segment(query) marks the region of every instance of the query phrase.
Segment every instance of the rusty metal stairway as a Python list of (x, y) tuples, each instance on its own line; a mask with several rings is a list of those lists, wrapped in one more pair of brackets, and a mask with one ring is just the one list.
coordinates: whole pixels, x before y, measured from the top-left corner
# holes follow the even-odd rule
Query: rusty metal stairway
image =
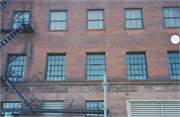
[(7, 5), (11, 0), (0, 0), (1, 2), (1, 9)]
[(33, 94), (30, 90), (23, 82), (23, 78), (20, 76), (9, 67), (6, 67), (5, 74), (6, 75), (2, 76), (2, 78), (9, 86), (17, 95), (20, 98), (24, 105), (22, 108), (27, 109), (40, 109), (42, 105), (42, 101), (38, 100)]

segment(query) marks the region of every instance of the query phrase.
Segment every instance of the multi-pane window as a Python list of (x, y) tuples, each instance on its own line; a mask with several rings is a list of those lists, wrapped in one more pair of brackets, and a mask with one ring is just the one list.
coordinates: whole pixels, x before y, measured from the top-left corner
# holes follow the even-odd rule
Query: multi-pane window
[[(104, 105), (103, 101), (87, 101), (86, 104), (86, 110), (104, 110)], [(86, 116), (104, 116), (104, 114), (86, 114)]]
[(126, 54), (127, 62), (127, 75), (128, 79), (147, 79), (147, 70), (146, 61), (146, 57), (145, 53), (128, 53)]
[[(63, 109), (63, 102), (44, 102), (43, 107), (43, 109), (53, 109), (51, 110), (56, 109)], [(63, 117), (63, 113), (43, 113), (43, 117)]]
[(99, 80), (103, 79), (104, 74), (106, 70), (106, 61), (105, 54), (87, 54), (87, 59), (86, 63), (87, 62), (86, 66), (86, 70), (87, 80)]
[(104, 29), (104, 10), (88, 10), (87, 13), (87, 29)]
[[(21, 103), (17, 102), (7, 102), (9, 103), (5, 102), (7, 103), (2, 103), (2, 109), (20, 109), (21, 107)], [(4, 116), (2, 117), (13, 117), (13, 115), (16, 116), (20, 115), (19, 114), (19, 112), (3, 112), (0, 114)]]
[(125, 9), (125, 28), (143, 28), (143, 22), (142, 9)]
[(67, 30), (67, 11), (51, 11), (50, 14), (50, 28), (49, 26), (50, 30)]
[(29, 24), (30, 18), (30, 12), (14, 12), (13, 15), (13, 28), (17, 28), (22, 24)]
[[(23, 80), (24, 78), (25, 65), (26, 61), (26, 56), (24, 55), (9, 55), (8, 57), (7, 66), (8, 66), (6, 75), (8, 75), (8, 77), (10, 73), (10, 75), (9, 80), (13, 80), (14, 81), (19, 80)], [(12, 74), (12, 71), (16, 72)], [(17, 79), (17, 77), (18, 75), (19, 76), (18, 78), (20, 79)]]
[(168, 58), (169, 68), (170, 78), (173, 79), (180, 79), (180, 63), (179, 59), (180, 53), (178, 52), (168, 52)]
[(48, 55), (47, 70), (47, 80), (65, 80), (65, 69), (66, 59), (66, 55), (64, 54), (56, 54), (54, 55)]
[(180, 11), (179, 7), (173, 7), (171, 8), (163, 8), (164, 22), (164, 27), (180, 27)]

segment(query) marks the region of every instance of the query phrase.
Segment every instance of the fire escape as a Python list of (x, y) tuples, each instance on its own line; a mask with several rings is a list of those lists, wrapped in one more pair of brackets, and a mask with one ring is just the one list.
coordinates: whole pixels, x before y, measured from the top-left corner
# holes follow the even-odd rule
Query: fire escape
[(34, 32), (35, 27), (36, 23), (31, 14), (30, 13), (25, 15), (23, 12), (17, 12), (16, 14), (15, 12), (13, 19), (1, 19), (1, 33), (2, 37), (1, 39), (1, 43), (0, 47), (2, 48), (3, 47), (7, 44), (18, 35), (21, 33), (29, 33)]
[[(13, 56), (13, 57), (9, 59), (8, 64), (7, 62), (8, 65), (4, 67), (3, 65), (1, 73), (1, 78), (16, 94), (21, 100), (21, 108), (5, 109), (1, 109), (1, 113), (6, 112), (18, 112), (22, 114), (29, 113), (35, 114), (40, 113), (55, 113), (84, 114), (104, 114), (103, 110), (104, 106), (103, 104), (99, 107), (96, 110), (92, 108), (87, 110), (85, 107), (85, 101), (71, 100), (73, 101), (64, 101), (63, 103), (63, 107), (60, 109), (47, 109), (43, 107), (43, 100), (39, 100), (33, 95), (33, 91), (28, 88), (24, 83), (24, 79), (20, 75), (15, 72), (9, 64), (15, 60), (19, 56)], [(13, 14), (13, 19), (9, 20), (10, 19), (2, 19), (1, 22), (1, 37), (2, 35), (0, 47), (2, 48), (9, 43), (13, 39), (21, 33), (33, 33), (36, 25), (35, 21), (30, 13), (25, 14), (24, 12), (18, 12)], [(5, 6), (5, 5), (12, 0), (8, 0), (10, 1), (1, 0), (1, 8)], [(49, 108), (57, 107), (57, 105), (45, 105)], [(35, 77), (40, 81), (35, 75), (33, 78), (33, 82), (34, 84), (34, 79)], [(111, 113), (107, 110), (107, 114)]]
[(0, 0), (1, 2), (1, 9), (7, 5), (11, 0)]

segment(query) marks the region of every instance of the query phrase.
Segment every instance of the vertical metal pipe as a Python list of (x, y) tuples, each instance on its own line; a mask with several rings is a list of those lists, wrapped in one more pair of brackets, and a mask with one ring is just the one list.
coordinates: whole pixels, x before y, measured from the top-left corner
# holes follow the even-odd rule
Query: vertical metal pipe
[(107, 97), (105, 96), (107, 96), (106, 92), (107, 90), (107, 86), (108, 84), (106, 80), (106, 73), (104, 73), (104, 82), (102, 83), (104, 91), (104, 117), (107, 117)]

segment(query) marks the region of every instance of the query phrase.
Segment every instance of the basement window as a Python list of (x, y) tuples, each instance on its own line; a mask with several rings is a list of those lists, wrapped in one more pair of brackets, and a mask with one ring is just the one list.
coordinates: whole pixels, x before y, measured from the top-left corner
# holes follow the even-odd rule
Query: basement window
[(87, 54), (87, 58), (86, 69), (86, 74), (87, 80), (102, 80), (104, 78), (104, 74), (106, 71), (106, 62), (105, 53), (100, 53), (102, 54)]
[(57, 54), (53, 55), (48, 55), (47, 68), (47, 73), (46, 77), (47, 75), (47, 80), (65, 80), (65, 69), (66, 59), (66, 55), (64, 54)]
[[(20, 109), (21, 107), (21, 103), (19, 102), (3, 102), (2, 104), (1, 102), (2, 110), (5, 109)], [(6, 117), (10, 117), (17, 116), (15, 117), (19, 116), (19, 112), (3, 112), (2, 111), (1, 116)]]
[(169, 68), (170, 78), (173, 79), (180, 79), (180, 64), (179, 59), (180, 53), (178, 52), (168, 52), (168, 58)]
[[(105, 102), (101, 101), (86, 101), (86, 110), (104, 110), (104, 104), (103, 103)], [(104, 116), (104, 114), (86, 114), (86, 116)]]
[(147, 71), (146, 58), (146, 54), (144, 53), (128, 53), (126, 54), (127, 64), (127, 75), (128, 79), (147, 79)]
[(8, 59), (7, 63), (8, 69), (7, 67), (6, 72), (7, 70), (6, 75), (10, 77), (7, 78), (11, 81), (21, 80), (21, 82), (24, 78), (24, 74), (26, 61), (26, 56), (24, 55), (8, 55)]
[[(63, 109), (63, 102), (44, 102), (43, 107), (43, 109), (53, 109), (51, 110), (56, 109)], [(63, 113), (43, 113), (43, 117), (63, 117)]]

